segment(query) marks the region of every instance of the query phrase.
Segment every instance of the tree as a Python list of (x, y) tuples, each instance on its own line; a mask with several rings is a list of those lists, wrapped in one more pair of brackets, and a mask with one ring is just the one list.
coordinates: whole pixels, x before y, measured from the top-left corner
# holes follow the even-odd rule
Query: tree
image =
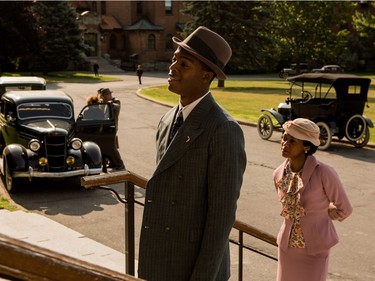
[(321, 64), (326, 64), (331, 63), (336, 64), (340, 63), (338, 59), (345, 49), (349, 33), (348, 28), (350, 16), (353, 11), (355, 4), (349, 2), (327, 1), (274, 1), (274, 19), (275, 21), (273, 35), (277, 40), (283, 56), (288, 62), (317, 62)]
[[(371, 61), (375, 61), (374, 48), (375, 50), (375, 16), (369, 8), (363, 11), (357, 10), (353, 16), (353, 25), (358, 34), (358, 38), (356, 46), (356, 50), (358, 51), (358, 57), (359, 67), (362, 69), (366, 67), (366, 59)], [(375, 10), (375, 2), (369, 3), (372, 7), (373, 11)], [(372, 67), (375, 68), (375, 66)]]
[(79, 29), (74, 9), (70, 6), (67, 1), (39, 1), (32, 7), (39, 27), (43, 32), (43, 45), (35, 62), (37, 68), (41, 68), (44, 72), (60, 70), (63, 70), (67, 68), (72, 64), (77, 64), (81, 63), (83, 59), (81, 55), (84, 48), (81, 31)]
[(218, 33), (226, 39), (233, 50), (233, 54), (231, 59), (227, 66), (227, 72), (232, 73), (264, 72), (273, 69), (276, 63), (278, 55), (275, 42), (272, 37), (268, 36), (268, 31), (271, 27), (272, 21), (270, 9), (270, 5), (266, 2), (248, 1), (188, 1), (181, 12), (192, 16), (194, 20), (187, 24), (182, 35), (185, 36), (201, 25), (205, 26)]
[(41, 33), (37, 26), (37, 23), (31, 10), (33, 2), (29, 1), (5, 1), (7, 2), (0, 1), (0, 9), (2, 14), (0, 18), (0, 36), (1, 40), (0, 49), (0, 63), (2, 70), (13, 70), (22, 68), (22, 62), (21, 58), (29, 57), (31, 55), (37, 53), (40, 48), (41, 37)]

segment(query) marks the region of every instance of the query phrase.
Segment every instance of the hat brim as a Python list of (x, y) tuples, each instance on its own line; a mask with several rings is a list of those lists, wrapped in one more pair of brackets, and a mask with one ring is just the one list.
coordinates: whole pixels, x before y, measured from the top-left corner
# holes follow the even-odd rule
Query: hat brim
[(228, 79), (227, 78), (222, 69), (221, 69), (215, 64), (198, 53), (193, 49), (177, 37), (172, 37), (173, 42), (175, 43), (191, 54), (195, 57), (201, 61), (211, 69), (216, 75), (217, 79), (222, 80)]

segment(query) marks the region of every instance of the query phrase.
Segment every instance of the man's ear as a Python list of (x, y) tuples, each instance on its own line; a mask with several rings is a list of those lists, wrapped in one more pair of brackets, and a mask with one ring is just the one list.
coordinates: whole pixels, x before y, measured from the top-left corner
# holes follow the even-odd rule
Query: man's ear
[(205, 71), (203, 77), (204, 80), (211, 81), (213, 79), (214, 75), (214, 73), (210, 71)]

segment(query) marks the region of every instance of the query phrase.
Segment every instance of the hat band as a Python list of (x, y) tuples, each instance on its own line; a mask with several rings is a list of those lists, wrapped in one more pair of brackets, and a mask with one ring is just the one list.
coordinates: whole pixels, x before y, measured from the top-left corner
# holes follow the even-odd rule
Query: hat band
[(196, 37), (192, 37), (187, 43), (187, 45), (197, 52), (197, 53), (201, 55), (212, 62), (221, 69), (225, 66), (223, 62), (220, 61), (210, 47), (203, 41), (200, 38)]

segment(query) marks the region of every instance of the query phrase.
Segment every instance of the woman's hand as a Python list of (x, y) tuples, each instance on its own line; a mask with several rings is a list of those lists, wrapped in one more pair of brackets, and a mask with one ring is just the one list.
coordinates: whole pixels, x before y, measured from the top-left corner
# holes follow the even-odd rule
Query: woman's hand
[(342, 221), (344, 218), (343, 213), (339, 211), (335, 205), (331, 202), (328, 209), (328, 214), (331, 219), (334, 220)]

